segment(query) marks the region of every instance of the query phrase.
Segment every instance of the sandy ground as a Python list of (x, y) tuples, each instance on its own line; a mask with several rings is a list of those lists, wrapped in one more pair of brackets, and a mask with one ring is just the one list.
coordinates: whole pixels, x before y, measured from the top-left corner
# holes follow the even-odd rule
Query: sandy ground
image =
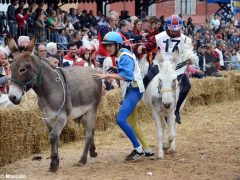
[[(178, 126), (176, 143), (178, 151), (174, 154), (166, 154), (164, 160), (151, 160), (144, 158), (136, 162), (125, 162), (124, 158), (131, 150), (131, 146), (128, 140), (117, 126), (104, 132), (96, 132), (96, 142), (98, 158), (88, 158), (88, 163), (82, 167), (77, 167), (73, 165), (79, 160), (83, 147), (83, 141), (63, 145), (59, 148), (61, 161), (59, 170), (55, 173), (48, 172), (48, 169), (50, 161), (49, 156), (50, 152), (49, 150), (40, 155), (44, 158), (40, 161), (32, 161), (32, 156), (18, 161), (14, 163), (0, 168), (0, 180), (5, 174), (18, 175), (25, 175), (27, 179), (67, 179), (71, 180), (76, 179), (151, 179), (165, 180), (208, 179), (240, 180), (240, 101), (228, 102), (211, 106), (200, 107), (196, 108), (190, 112), (183, 113), (183, 124)], [(156, 134), (153, 121), (141, 123), (147, 137), (155, 152), (157, 151), (156, 142)]]

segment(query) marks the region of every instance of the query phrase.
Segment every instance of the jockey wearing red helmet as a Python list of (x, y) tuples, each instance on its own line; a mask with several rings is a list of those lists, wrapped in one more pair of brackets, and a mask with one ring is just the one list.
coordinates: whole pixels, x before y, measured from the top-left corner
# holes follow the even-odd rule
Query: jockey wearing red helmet
[(182, 19), (177, 15), (175, 15), (177, 14), (173, 15), (168, 18), (166, 23), (167, 29), (166, 31), (168, 35), (172, 38), (176, 37), (180, 37), (181, 35), (181, 30), (183, 23)]
[[(187, 50), (191, 49), (192, 47), (192, 40), (181, 32), (181, 30), (183, 23), (181, 18), (177, 15), (171, 15), (167, 20), (166, 24), (167, 28), (167, 30), (160, 33), (155, 36), (148, 39), (148, 42), (144, 43), (144, 45), (138, 47), (138, 53), (141, 54), (145, 48), (146, 52), (149, 52), (155, 48), (160, 49), (161, 53), (169, 60), (173, 59), (174, 51), (178, 49), (180, 55), (178, 59), (176, 73), (177, 71), (178, 76), (178, 80), (180, 83), (181, 88), (178, 101), (176, 107), (175, 114), (177, 123), (181, 124), (179, 111), (182, 103), (183, 103), (189, 91), (190, 91), (191, 85), (188, 78), (185, 73), (186, 72), (187, 64), (182, 57), (182, 54)], [(157, 59), (155, 59), (147, 74), (143, 79), (145, 87), (149, 84), (149, 83), (159, 72)]]

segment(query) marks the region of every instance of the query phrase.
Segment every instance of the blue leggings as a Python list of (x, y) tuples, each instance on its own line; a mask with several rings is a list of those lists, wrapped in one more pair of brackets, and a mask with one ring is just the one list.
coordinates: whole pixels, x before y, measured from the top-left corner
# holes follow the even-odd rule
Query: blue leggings
[(139, 102), (143, 95), (143, 93), (140, 93), (139, 88), (128, 88), (124, 99), (122, 104), (119, 110), (119, 112), (117, 116), (117, 123), (119, 126), (121, 128), (131, 141), (135, 149), (136, 148), (140, 146), (140, 144), (131, 126), (128, 124), (127, 119), (134, 109), (138, 102)]

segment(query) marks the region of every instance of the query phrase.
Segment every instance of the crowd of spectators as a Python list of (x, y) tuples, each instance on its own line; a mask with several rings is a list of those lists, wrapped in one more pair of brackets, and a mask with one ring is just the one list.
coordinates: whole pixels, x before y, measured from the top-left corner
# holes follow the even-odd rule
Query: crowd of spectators
[[(110, 31), (118, 31), (123, 38), (126, 47), (135, 52), (138, 58), (142, 58), (134, 49), (134, 44), (144, 41), (152, 35), (166, 30), (166, 22), (164, 16), (158, 17), (155, 16), (149, 17), (143, 14), (139, 18), (135, 16), (130, 17), (127, 11), (123, 11), (119, 14), (113, 11), (106, 16), (102, 15), (99, 11), (95, 17), (93, 11), (89, 11), (70, 8), (68, 12), (64, 11), (57, 7), (52, 3), (45, 11), (43, 1), (37, 5), (34, 3), (29, 5), (26, 9), (21, 2), (16, 10), (17, 0), (11, 0), (11, 5), (9, 5), (6, 16), (7, 20), (0, 33), (0, 40), (3, 41), (4, 33), (8, 32), (18, 40), (18, 44), (24, 48), (34, 34), (38, 34), (37, 42), (36, 53), (40, 58), (48, 63), (54, 68), (61, 66), (65, 67), (74, 65), (81, 66), (88, 66), (92, 68), (102, 68), (104, 73), (112, 66), (116, 66), (116, 62), (114, 58), (107, 56), (101, 46), (101, 42), (105, 34)], [(182, 32), (191, 38), (199, 60), (189, 68), (189, 74), (191, 77), (218, 76), (221, 70), (240, 69), (240, 30), (238, 21), (227, 21), (214, 14), (208, 19), (206, 23), (199, 26), (195, 25), (191, 17), (183, 22)], [(107, 89), (111, 89), (118, 86), (117, 82), (110, 82), (105, 82)], [(156, 52), (148, 52), (146, 58), (150, 64)], [(191, 67), (198, 71), (190, 71)]]

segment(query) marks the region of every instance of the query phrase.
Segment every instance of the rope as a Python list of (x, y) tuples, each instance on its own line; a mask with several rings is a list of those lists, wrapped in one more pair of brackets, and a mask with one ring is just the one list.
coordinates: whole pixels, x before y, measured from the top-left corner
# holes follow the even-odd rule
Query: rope
[(177, 89), (180, 88), (181, 80), (182, 82), (183, 77), (185, 74), (187, 70), (186, 68), (185, 70), (181, 77), (179, 81), (177, 81), (177, 87), (173, 89), (164, 89), (160, 90), (159, 85), (158, 85), (157, 89), (158, 87), (158, 93), (174, 92), (176, 92)]
[[(38, 116), (33, 110), (33, 114), (37, 117), (43, 120), (47, 120), (52, 118), (58, 115), (62, 109), (65, 103), (66, 99), (66, 92), (63, 80), (61, 79), (59, 74), (56, 69), (56, 72), (58, 76), (55, 80), (57, 83), (60, 82), (61, 82), (63, 90), (63, 97), (64, 95), (63, 100), (63, 102), (61, 106), (57, 112), (53, 115), (49, 117), (44, 117)], [(28, 109), (26, 108), (24, 108), (21, 106), (23, 109), (28, 110), (33, 108), (30, 107), (29, 107), (28, 103), (26, 103), (28, 107)], [(36, 103), (38, 101), (38, 97), (36, 97), (36, 99), (33, 105), (31, 106), (33, 107)], [(28, 102), (27, 94), (25, 94), (26, 102)]]

